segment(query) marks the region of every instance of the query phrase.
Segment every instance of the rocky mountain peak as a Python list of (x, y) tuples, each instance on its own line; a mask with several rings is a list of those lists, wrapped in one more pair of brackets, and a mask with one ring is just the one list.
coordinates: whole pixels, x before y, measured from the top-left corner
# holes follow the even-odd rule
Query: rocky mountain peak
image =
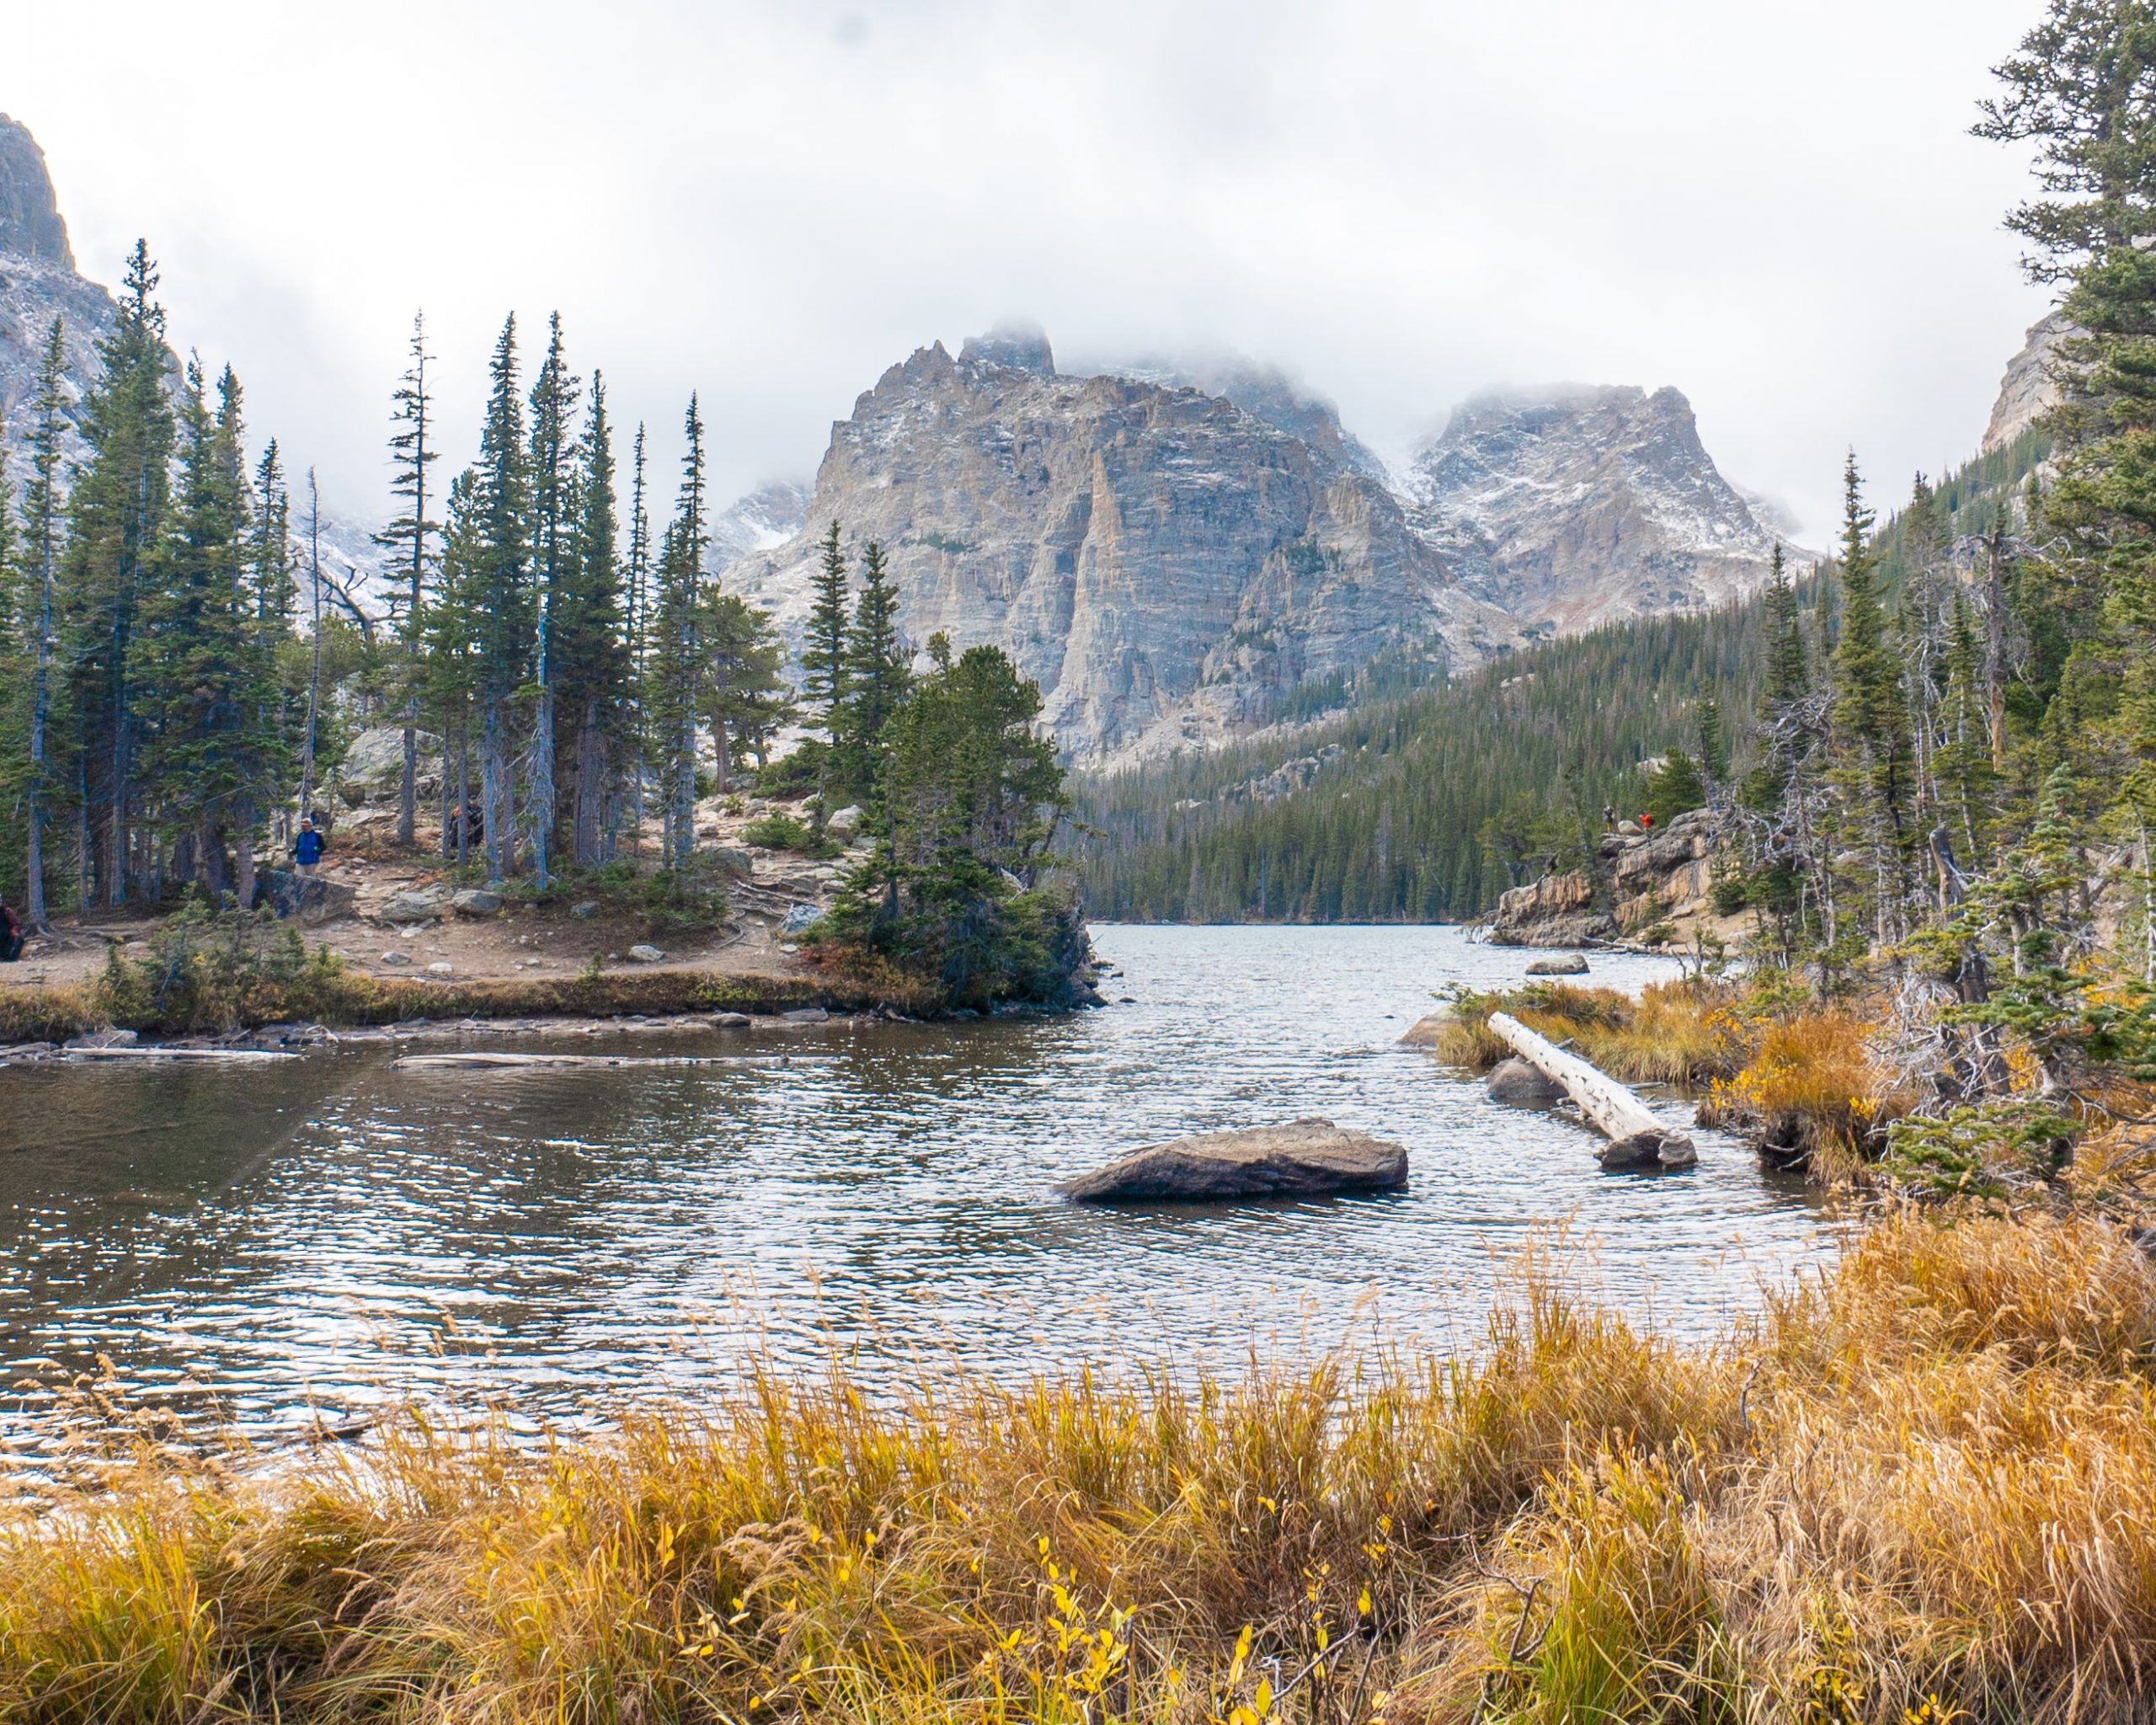
[(25, 126), (0, 113), (0, 255), (45, 261), (72, 271), (75, 264), (42, 150)]
[(1059, 374), (1044, 335), (1006, 331), (966, 342), (956, 362), (937, 344), (891, 368), (833, 430), (796, 537), (739, 559), (724, 574), (728, 586), (770, 607), (797, 641), (819, 555), (814, 527), (837, 519), (851, 543), (880, 542), (899, 590), (902, 632), (917, 645), (940, 631), (960, 645), (996, 644), (1043, 690), (1043, 722), (1071, 755), (1096, 763), (1184, 741), (1208, 743), (1266, 722), (1299, 684), (1348, 678), (1380, 655), (1409, 655), (1438, 674), (1449, 658), (1467, 664), (1516, 638), (1507, 620), (1460, 593), (1390, 493), (1328, 447), (1291, 434), (1219, 395), (1124, 376)]
[(1052, 349), (1045, 332), (1035, 326), (1001, 326), (989, 333), (968, 339), (963, 344), (958, 362), (1027, 371), (1042, 377), (1052, 377), (1057, 375)]
[(1443, 430), (1416, 450), (1407, 480), (1418, 526), (1454, 563), (1469, 589), (1527, 623), (1572, 633), (1630, 615), (1716, 605), (1764, 585), (1777, 534), (1720, 473), (1701, 444), (1691, 403), (1675, 388), (1561, 385), (1481, 396), (1455, 409)]

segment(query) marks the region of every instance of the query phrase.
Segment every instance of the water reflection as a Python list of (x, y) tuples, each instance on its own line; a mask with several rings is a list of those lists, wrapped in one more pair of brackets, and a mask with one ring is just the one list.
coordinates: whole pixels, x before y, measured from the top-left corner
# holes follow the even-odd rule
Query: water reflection
[[(791, 1065), (397, 1072), (379, 1047), (253, 1070), (40, 1068), (0, 1074), (0, 1366), (45, 1384), (110, 1360), (130, 1385), (188, 1398), (211, 1386), (237, 1418), (269, 1425), (387, 1396), (483, 1394), (558, 1416), (727, 1377), (751, 1340), (796, 1363), (867, 1337), (881, 1352), (923, 1347), (996, 1368), (1101, 1359), (1235, 1361), (1251, 1348), (1329, 1343), (1359, 1327), (1448, 1342), (1474, 1332), (1508, 1251), (1536, 1226), (1572, 1217), (1610, 1295), (1676, 1328), (1700, 1329), (1819, 1247), (1817, 1211), (1739, 1147), (1703, 1134), (1700, 1168), (1662, 1179), (1602, 1177), (1582, 1134), (1556, 1119), (1497, 1108), (1395, 1040), (1444, 984), (1516, 980), (1523, 955), (1470, 946), (1452, 930), (1102, 929), (1098, 941), (1139, 1003), (1071, 1019), (791, 1032)], [(1406, 1142), (1413, 1185), (1398, 1198), (1152, 1210), (1081, 1210), (1053, 1199), (1053, 1181), (1150, 1137), (1317, 1114)], [(1598, 964), (1598, 980), (1636, 985), (1665, 967), (1620, 959)], [(3, 1419), (38, 1418), (36, 1397)]]

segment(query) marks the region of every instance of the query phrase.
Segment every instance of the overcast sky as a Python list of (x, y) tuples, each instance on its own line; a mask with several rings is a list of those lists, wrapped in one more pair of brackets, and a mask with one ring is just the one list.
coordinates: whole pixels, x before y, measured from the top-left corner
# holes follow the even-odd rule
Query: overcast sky
[(1854, 443), (1883, 504), (1974, 451), (2004, 363), (2047, 301), (2021, 280), (2000, 214), (2023, 193), (2022, 164), (1966, 133), (1988, 73), (2039, 13), (2039, 0), (1822, 0), (1774, 8), (1684, 0), (737, 0), (392, 3), (0, 0), (0, 103), (43, 142), (83, 270), (109, 283), (138, 232), (161, 260), (174, 343), (240, 370), (257, 432), (275, 431), (345, 509), (381, 504), (387, 403), (414, 307), (427, 310), (455, 457), (468, 458), (490, 339), (511, 307), (532, 334), (558, 307), (579, 370), (606, 369), (618, 419), (645, 418), (670, 462), (687, 393), (702, 392), (719, 494), (814, 471), (833, 419), (912, 347), (1021, 317), (1043, 323), (1065, 363), (1226, 348), (1272, 360), (1338, 402), (1348, 426), (1393, 457), (1475, 391), (1561, 380), (1678, 386), (1726, 473), (1793, 505), (1816, 543), (1829, 535), (1841, 451)]

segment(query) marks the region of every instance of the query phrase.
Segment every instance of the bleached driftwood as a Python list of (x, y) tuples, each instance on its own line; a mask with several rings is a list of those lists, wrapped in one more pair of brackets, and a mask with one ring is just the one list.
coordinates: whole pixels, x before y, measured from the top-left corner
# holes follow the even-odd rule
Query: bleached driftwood
[(789, 1057), (784, 1055), (715, 1056), (638, 1056), (466, 1051), (404, 1055), (392, 1063), (395, 1070), (735, 1065), (787, 1064)]
[(1610, 1140), (1598, 1155), (1604, 1168), (1684, 1167), (1697, 1162), (1696, 1150), (1689, 1136), (1669, 1129), (1629, 1089), (1604, 1075), (1590, 1064), (1561, 1049), (1505, 1012), (1492, 1012), (1488, 1022), (1492, 1031), (1527, 1063), (1563, 1089), (1589, 1124)]

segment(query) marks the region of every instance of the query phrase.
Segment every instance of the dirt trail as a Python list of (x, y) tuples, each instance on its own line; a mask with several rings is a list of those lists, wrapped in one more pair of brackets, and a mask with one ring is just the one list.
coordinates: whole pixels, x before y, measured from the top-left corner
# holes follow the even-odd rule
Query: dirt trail
[[(606, 905), (581, 917), (569, 901), (537, 906), (505, 899), (498, 915), (478, 918), (447, 911), (418, 925), (389, 919), (384, 912), (398, 895), (450, 881), (440, 858), (385, 854), (377, 810), (355, 810), (333, 829), (323, 880), (352, 894), (353, 914), (302, 924), (307, 942), (330, 948), (355, 973), (384, 978), (445, 978), (462, 981), (542, 980), (584, 972), (595, 957), (605, 969), (783, 977), (806, 972), (782, 927), (789, 907), (826, 907), (840, 876), (859, 853), (823, 863), (742, 844), (739, 835), (761, 805), (729, 815), (714, 802), (699, 807), (699, 843), (734, 852), (748, 874), (728, 884), (729, 916), (723, 928), (693, 932), (657, 932), (634, 910)], [(102, 971), (115, 945), (128, 958), (147, 958), (157, 919), (141, 913), (100, 911), (58, 921), (51, 936), (32, 941), (19, 963), (0, 969), (0, 988), (35, 988), (86, 982)], [(630, 955), (638, 945), (658, 948), (664, 959), (641, 963)], [(647, 857), (656, 852), (656, 834), (644, 841)]]

